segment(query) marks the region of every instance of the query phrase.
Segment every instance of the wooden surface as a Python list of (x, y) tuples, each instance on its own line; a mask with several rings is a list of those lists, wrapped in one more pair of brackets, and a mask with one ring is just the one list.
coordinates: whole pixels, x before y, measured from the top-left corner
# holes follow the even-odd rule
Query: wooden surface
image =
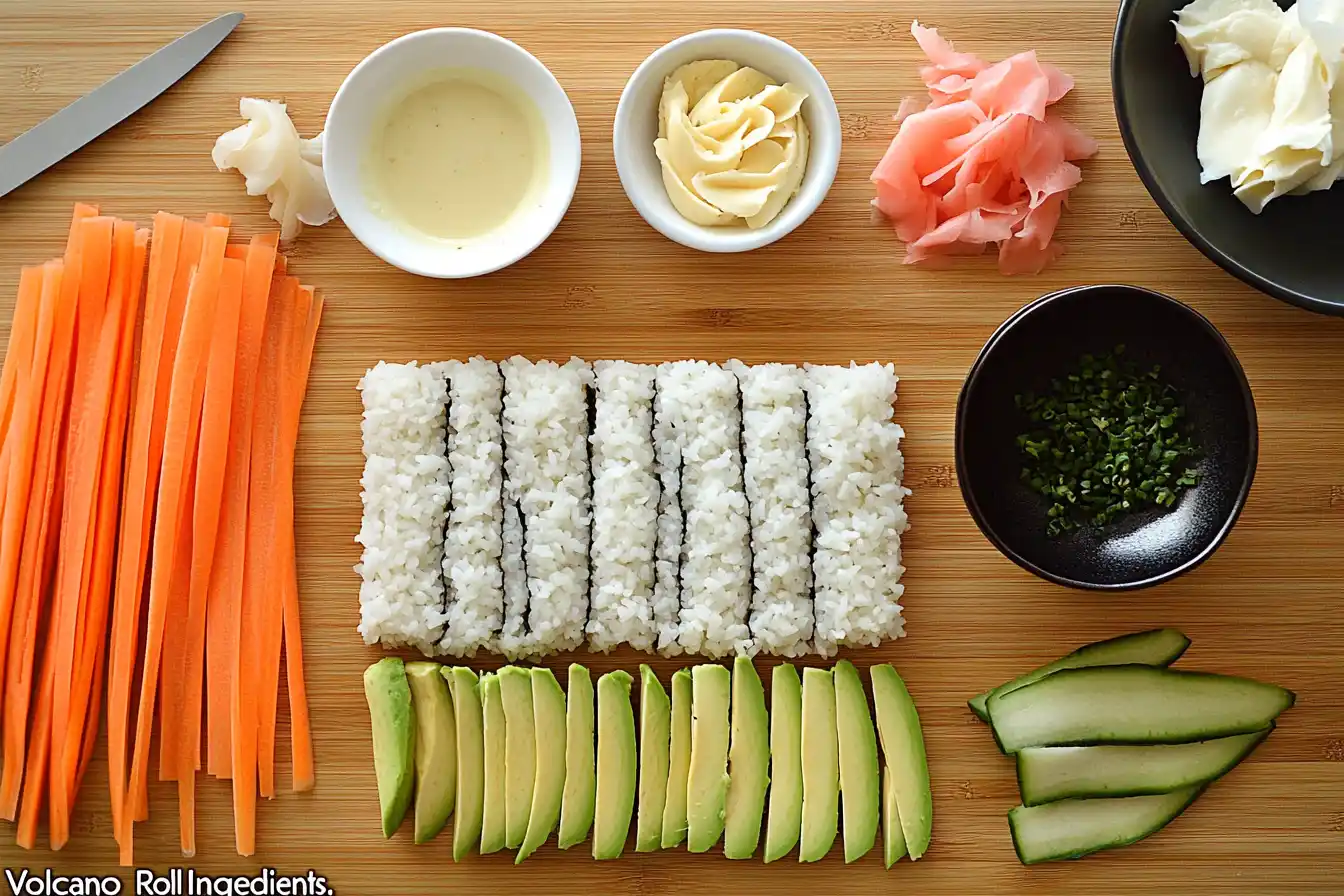
[[(328, 303), (303, 420), (298, 476), (300, 570), (318, 774), (315, 794), (282, 796), (259, 809), (258, 856), (244, 861), (233, 854), (226, 784), (203, 785), (198, 872), (318, 871), (344, 896), (527, 892), (545, 894), (903, 892), (929, 894), (1339, 893), (1344, 887), (1344, 625), (1339, 585), (1344, 524), (1344, 323), (1291, 309), (1227, 277), (1178, 236), (1143, 190), (1126, 157), (1114, 123), (1106, 68), (1115, 0), (752, 2), (309, 0), (299, 3), (237, 2), (249, 18), (212, 58), (142, 113), (0, 203), (0, 320), (8, 320), (20, 266), (58, 253), (74, 200), (100, 201), (107, 212), (146, 221), (160, 208), (188, 215), (227, 211), (244, 237), (267, 226), (264, 200), (245, 196), (238, 175), (216, 173), (208, 156), (215, 136), (237, 125), (237, 98), (243, 94), (286, 100), (303, 135), (315, 133), (342, 78), (366, 53), (403, 32), (444, 24), (489, 28), (521, 43), (551, 67), (575, 103), (584, 139), (582, 178), (570, 212), (553, 237), (522, 264), (475, 281), (439, 283), (402, 274), (368, 254), (339, 223), (306, 232), (290, 251), (292, 270), (324, 292)], [(519, 869), (505, 853), (453, 866), (447, 837), (428, 846), (381, 841), (360, 670), (379, 655), (356, 635), (360, 455), (356, 379), (375, 361), (514, 354), (653, 360), (688, 357), (827, 362), (889, 358), (902, 378), (897, 418), (908, 429), (909, 516), (906, 640), (852, 656), (860, 665), (890, 660), (905, 674), (922, 711), (935, 795), (935, 841), (925, 860), (883, 872), (878, 852), (847, 868), (838, 848), (819, 865), (741, 863), (677, 852), (601, 863), (548, 846)], [(1063, 286), (1102, 281), (1131, 282), (1175, 294), (1208, 315), (1236, 348), (1255, 389), (1262, 430), (1259, 475), (1242, 521), (1213, 560), (1179, 581), (1142, 594), (1097, 597), (1038, 582), (997, 554), (972, 524), (957, 490), (951, 445), (955, 397), (966, 369), (995, 325), (1029, 299)], [(1092, 639), (1160, 625), (1179, 626), (1195, 640), (1183, 666), (1262, 677), (1297, 690), (1299, 701), (1270, 740), (1167, 830), (1139, 846), (1075, 863), (1027, 869), (1014, 860), (1004, 815), (1017, 799), (1012, 769), (964, 707), (966, 697)], [(746, 256), (712, 257), (678, 247), (643, 224), (621, 191), (610, 153), (610, 126), (623, 81), (648, 52), (679, 35), (711, 25), (759, 28), (791, 42), (818, 64), (839, 102), (845, 140), (839, 175), (825, 205), (789, 239)], [(1059, 231), (1070, 253), (1046, 276), (1004, 279), (986, 258), (934, 273), (905, 267), (891, 229), (870, 219), (868, 175), (892, 134), (897, 102), (920, 86), (909, 20), (918, 18), (990, 59), (1033, 46), (1077, 77), (1078, 89), (1064, 108), (1102, 143)], [(11, 138), (157, 47), (227, 8), (198, 0), (5, 0), (0, 5), (0, 139)], [(102, 759), (80, 794), (73, 842), (62, 854), (20, 853), (0, 827), (0, 863), (82, 874), (115, 870)], [(152, 821), (137, 828), (138, 859), (157, 868), (179, 864), (173, 791), (155, 785)], [(643, 658), (624, 653), (584, 659), (599, 673)], [(665, 682), (675, 664), (654, 662)]]

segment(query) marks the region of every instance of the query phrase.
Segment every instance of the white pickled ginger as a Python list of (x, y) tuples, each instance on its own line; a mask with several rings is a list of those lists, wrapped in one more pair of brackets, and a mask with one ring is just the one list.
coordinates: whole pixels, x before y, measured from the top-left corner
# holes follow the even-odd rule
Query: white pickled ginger
[(220, 170), (236, 169), (243, 175), (248, 195), (266, 195), (271, 202), (270, 217), (281, 225), (280, 239), (288, 240), (297, 236), (303, 225), (320, 226), (335, 217), (335, 208), (327, 188), (322, 169), (323, 133), (311, 139), (301, 139), (283, 103), (245, 97), (239, 103), (240, 113), (247, 123), (217, 138), (212, 154), (213, 161)]

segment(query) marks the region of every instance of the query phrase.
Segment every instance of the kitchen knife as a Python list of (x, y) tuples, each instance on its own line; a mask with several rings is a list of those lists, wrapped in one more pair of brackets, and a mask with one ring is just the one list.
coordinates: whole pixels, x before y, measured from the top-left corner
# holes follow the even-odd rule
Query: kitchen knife
[(173, 41), (114, 77), (0, 148), (0, 198), (90, 142), (143, 107), (179, 80), (213, 51), (245, 17), (236, 12), (218, 17)]

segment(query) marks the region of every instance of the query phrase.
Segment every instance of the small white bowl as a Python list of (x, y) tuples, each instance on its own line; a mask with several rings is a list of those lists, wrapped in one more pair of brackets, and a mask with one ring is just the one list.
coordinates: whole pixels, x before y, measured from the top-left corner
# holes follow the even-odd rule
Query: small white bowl
[[(616, 114), (613, 135), (614, 156), (622, 185), (632, 204), (652, 227), (676, 242), (702, 251), (730, 253), (752, 250), (777, 241), (802, 224), (823, 201), (836, 175), (841, 147), (841, 128), (837, 107), (825, 79), (807, 57), (787, 43), (759, 32), (731, 29), (712, 29), (685, 35), (653, 52), (632, 74), (621, 95)], [(694, 224), (682, 217), (668, 198), (654, 144), (658, 134), (658, 107), (665, 80), (679, 66), (705, 59), (725, 59), (756, 69), (782, 83), (790, 81), (809, 94), (801, 109), (811, 137), (806, 171), (799, 192), (786, 204), (780, 214), (763, 228), (752, 230), (743, 226), (711, 227)]]
[[(438, 28), (409, 33), (378, 48), (351, 71), (340, 87), (327, 114), (323, 165), (326, 181), (337, 211), (351, 233), (375, 255), (408, 272), (434, 278), (468, 278), (494, 272), (528, 255), (554, 231), (572, 200), (580, 171), (580, 137), (576, 116), (565, 91), (545, 65), (518, 45), (490, 32), (461, 28)], [(362, 178), (362, 158), (369, 149), (374, 124), (390, 103), (400, 100), (399, 94), (436, 69), (469, 68), (484, 70), (506, 78), (532, 100), (544, 121), (548, 140), (549, 176), (535, 207), (519, 211), (499, 228), (473, 241), (461, 252), (374, 213)]]

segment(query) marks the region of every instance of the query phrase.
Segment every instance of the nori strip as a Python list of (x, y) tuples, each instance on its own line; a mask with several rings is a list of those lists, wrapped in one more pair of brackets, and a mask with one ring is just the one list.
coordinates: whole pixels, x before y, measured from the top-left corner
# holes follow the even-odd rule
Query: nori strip
[(751, 503), (747, 488), (745, 467), (746, 461), (745, 430), (745, 409), (744, 388), (740, 376), (732, 370), (737, 386), (739, 418), (739, 449), (740, 475), (748, 525), (747, 551), (748, 555), (748, 587), (749, 597), (745, 617), (742, 621), (750, 627), (752, 609), (756, 587), (755, 552), (754, 537), (755, 533), (751, 510)]
[(447, 475), (449, 487), (442, 533), (442, 552), (444, 556), (440, 563), (440, 575), (443, 585), (443, 601), (440, 609), (446, 614), (453, 601), (451, 577), (448, 573), (447, 554), (448, 539), (455, 492), (452, 481), (451, 453), (452, 449), (452, 427), (451, 420), (452, 398), (452, 379), (445, 371), (444, 378), (447, 388), (444, 405), (445, 421), (445, 452), (444, 457), (447, 467)]
[(587, 586), (587, 599), (582, 637), (587, 640), (588, 625), (591, 619), (593, 576), (592, 552), (595, 518), (594, 504), (595, 484), (595, 472), (593, 466), (593, 455), (592, 436), (596, 431), (597, 399), (597, 390), (595, 376), (592, 387), (584, 385), (588, 429), (585, 441), (586, 460), (588, 476), (588, 540), (586, 548), (588, 581)]
[(506, 504), (507, 448), (505, 432), (505, 410), (507, 391), (507, 378), (502, 367), (496, 361), (496, 367), (500, 374), (500, 407), (499, 411), (500, 443), (500, 488), (499, 497), (500, 513), (499, 517), (500, 533), (500, 569), (501, 607), (499, 629), (495, 634), (496, 638), (502, 636), (505, 628), (508, 610), (508, 598), (507, 575), (504, 568), (505, 538), (504, 533), (505, 508)]
[(531, 617), (533, 602), (530, 587), (531, 579), (527, 569), (527, 528), (526, 517), (520, 496), (515, 502), (519, 521), (520, 533), (520, 557), (524, 582), (527, 605), (522, 615), (524, 636), (532, 633)]
[(810, 596), (813, 607), (813, 641), (816, 641), (817, 616), (816, 611), (815, 558), (817, 538), (813, 481), (813, 465), (810, 441), (811, 420), (810, 403), (805, 374), (802, 390), (804, 409), (804, 454), (807, 464), (808, 521), (811, 534), (808, 565), (811, 573), (809, 586)]

